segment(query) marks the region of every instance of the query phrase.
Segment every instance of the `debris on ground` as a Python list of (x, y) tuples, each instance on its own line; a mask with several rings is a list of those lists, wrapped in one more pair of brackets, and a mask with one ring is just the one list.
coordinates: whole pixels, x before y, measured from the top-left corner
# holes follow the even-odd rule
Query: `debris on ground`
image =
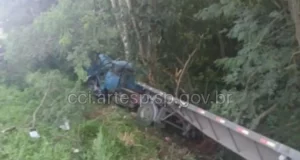
[(64, 124), (60, 125), (59, 128), (66, 131), (70, 130), (69, 120), (65, 118), (64, 120)]
[(40, 138), (40, 136), (36, 129), (31, 129), (29, 133), (30, 137), (32, 138), (36, 138), (36, 139)]
[(79, 153), (80, 151), (80, 150), (76, 148), (72, 148), (72, 152), (75, 153)]

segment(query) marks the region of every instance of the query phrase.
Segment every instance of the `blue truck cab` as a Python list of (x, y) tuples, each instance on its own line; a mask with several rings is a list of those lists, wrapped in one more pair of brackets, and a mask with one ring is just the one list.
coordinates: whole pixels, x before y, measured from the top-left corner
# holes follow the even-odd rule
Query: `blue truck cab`
[(119, 90), (123, 88), (131, 90), (135, 92), (140, 93), (142, 92), (142, 88), (138, 85), (136, 83), (135, 75), (135, 71), (133, 66), (132, 63), (125, 61), (116, 61), (111, 59), (111, 58), (104, 54), (100, 54), (99, 57), (99, 61), (98, 61), (90, 66), (91, 67), (87, 69), (88, 77), (88, 81), (90, 81), (93, 83), (90, 83), (93, 90), (97, 93), (106, 93), (104, 92), (113, 93), (118, 92)]

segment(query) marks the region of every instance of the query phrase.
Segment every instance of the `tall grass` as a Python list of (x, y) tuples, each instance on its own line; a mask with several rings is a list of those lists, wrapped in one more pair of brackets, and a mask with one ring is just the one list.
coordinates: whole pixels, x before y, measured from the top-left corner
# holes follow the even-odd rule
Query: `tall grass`
[[(151, 160), (162, 159), (159, 155), (162, 147), (167, 148), (164, 152), (171, 155), (171, 160), (182, 159), (173, 149), (169, 150), (167, 149), (174, 145), (166, 144), (159, 138), (147, 132), (142, 131), (136, 126), (135, 119), (124, 110), (112, 105), (108, 106), (101, 105), (81, 104), (70, 104), (66, 99), (67, 93), (76, 93), (81, 89), (66, 78), (57, 71), (47, 73), (35, 73), (30, 75), (27, 82), (29, 87), (21, 91), (13, 87), (8, 88), (0, 84), (0, 131), (15, 126), (16, 130), (9, 131), (5, 133), (0, 133), (0, 159), (3, 160)], [(32, 126), (33, 120), (35, 119), (35, 127), (42, 138), (36, 139), (29, 137), (29, 131)], [(70, 121), (71, 130), (66, 131), (58, 129), (66, 116)], [(166, 156), (163, 159), (170, 159), (170, 157)]]

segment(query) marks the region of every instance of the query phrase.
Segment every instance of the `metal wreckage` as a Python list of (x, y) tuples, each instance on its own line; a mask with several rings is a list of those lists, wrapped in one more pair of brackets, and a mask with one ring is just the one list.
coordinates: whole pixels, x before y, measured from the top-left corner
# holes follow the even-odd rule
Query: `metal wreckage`
[[(116, 103), (127, 108), (136, 109), (137, 113), (137, 118), (143, 125), (148, 126), (155, 124), (162, 127), (168, 124), (180, 130), (183, 135), (188, 136), (196, 136), (195, 134), (200, 133), (204, 134), (223, 146), (240, 156), (248, 160), (300, 160), (300, 152), (290, 147), (262, 135), (239, 125), (226, 119), (214, 114), (199, 107), (174, 97), (162, 91), (141, 82), (137, 82), (135, 76), (135, 70), (132, 63), (125, 61), (120, 61), (114, 60), (104, 54), (100, 54), (98, 60), (87, 69), (88, 76), (87, 85), (96, 97), (104, 97), (107, 102), (113, 94)], [(125, 96), (129, 99), (125, 103), (121, 100)], [(199, 132), (194, 132), (196, 130)]]

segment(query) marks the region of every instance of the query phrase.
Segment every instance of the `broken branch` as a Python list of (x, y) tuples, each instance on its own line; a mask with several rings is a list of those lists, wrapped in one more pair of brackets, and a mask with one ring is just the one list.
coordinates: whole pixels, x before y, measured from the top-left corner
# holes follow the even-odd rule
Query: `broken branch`
[(1, 131), (3, 133), (12, 132), (10, 131), (16, 130), (16, 127), (14, 126), (9, 128), (8, 128)]
[(267, 110), (262, 113), (256, 118), (252, 121), (250, 129), (253, 130), (255, 130), (260, 123), (261, 121), (262, 120), (267, 116), (273, 111), (276, 109), (277, 105), (278, 104), (275, 104)]
[(188, 66), (190, 63), (190, 62), (195, 54), (199, 49), (201, 44), (201, 40), (202, 40), (201, 38), (199, 45), (197, 45), (195, 49), (193, 51), (189, 56), (186, 62), (185, 63), (183, 68), (181, 72), (180, 73), (179, 79), (178, 79), (176, 88), (175, 92), (175, 96), (178, 97), (178, 93), (180, 86), (183, 76), (187, 70)]

